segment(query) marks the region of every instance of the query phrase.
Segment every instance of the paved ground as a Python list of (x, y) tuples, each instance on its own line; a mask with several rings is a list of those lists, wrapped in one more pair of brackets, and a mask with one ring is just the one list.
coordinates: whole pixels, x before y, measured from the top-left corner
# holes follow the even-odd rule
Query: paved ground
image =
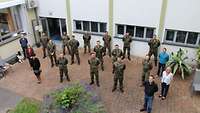
[[(127, 66), (125, 73), (125, 78), (124, 83), (125, 91), (123, 94), (117, 91), (113, 93), (111, 92), (113, 83), (113, 76), (111, 72), (112, 69), (111, 60), (107, 55), (104, 60), (105, 62), (105, 72), (100, 71), (100, 83), (101, 87), (99, 89), (94, 85), (94, 89), (100, 94), (103, 101), (108, 112), (109, 113), (139, 113), (139, 109), (143, 106), (143, 95), (144, 97), (143, 89), (140, 85), (141, 71), (142, 67), (141, 66), (141, 58), (133, 57), (131, 62), (125, 59), (125, 62)], [(6, 78), (0, 80), (0, 87), (2, 87), (10, 90), (27, 97), (32, 97), (41, 101), (44, 95), (53, 90), (69, 83), (66, 81), (62, 84), (59, 83), (59, 73), (57, 67), (51, 68), (50, 63), (48, 58), (42, 60), (42, 53), (40, 48), (36, 52), (40, 59), (42, 64), (42, 80), (43, 80), (42, 84), (37, 84), (36, 79), (27, 61), (22, 64), (16, 64), (13, 68), (14, 72), (9, 72)], [(174, 79), (170, 87), (169, 94), (166, 100), (162, 101), (158, 97), (159, 93), (156, 94), (154, 101), (153, 109), (153, 113), (200, 113), (200, 94), (194, 94), (192, 97), (190, 87), (192, 76), (187, 78), (186, 80), (181, 80), (179, 76), (174, 78)], [(89, 54), (84, 54), (81, 50), (80, 54), (81, 58), (81, 65), (73, 64), (75, 65), (69, 65), (69, 74), (71, 79), (71, 83), (78, 82), (84, 82), (89, 83), (90, 78), (89, 73), (89, 67), (87, 61)], [(152, 74), (156, 73), (156, 68), (153, 68)], [(160, 84), (158, 79), (157, 82)]]
[(21, 101), (22, 97), (22, 96), (19, 95), (6, 89), (0, 88), (0, 113), (4, 113), (9, 109), (14, 107), (17, 103)]

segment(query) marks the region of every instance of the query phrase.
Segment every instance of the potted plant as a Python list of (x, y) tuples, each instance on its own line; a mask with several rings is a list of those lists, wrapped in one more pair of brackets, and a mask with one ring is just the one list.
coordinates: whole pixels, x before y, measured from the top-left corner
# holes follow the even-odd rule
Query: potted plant
[(188, 59), (188, 57), (186, 55), (187, 51), (184, 51), (184, 50), (180, 48), (176, 53), (174, 53), (172, 52), (170, 60), (167, 62), (167, 66), (170, 66), (172, 69), (174, 75), (180, 73), (180, 74), (183, 80), (185, 77), (185, 76), (190, 74), (191, 72), (191, 67), (186, 63), (186, 59)]

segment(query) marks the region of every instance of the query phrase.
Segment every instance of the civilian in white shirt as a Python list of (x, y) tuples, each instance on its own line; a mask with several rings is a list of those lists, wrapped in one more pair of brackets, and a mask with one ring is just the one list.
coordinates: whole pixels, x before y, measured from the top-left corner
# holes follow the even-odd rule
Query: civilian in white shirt
[(173, 78), (173, 74), (172, 74), (170, 66), (169, 68), (168, 66), (164, 72), (163, 72), (161, 80), (161, 93), (159, 97), (163, 100), (166, 99), (166, 98), (170, 84)]

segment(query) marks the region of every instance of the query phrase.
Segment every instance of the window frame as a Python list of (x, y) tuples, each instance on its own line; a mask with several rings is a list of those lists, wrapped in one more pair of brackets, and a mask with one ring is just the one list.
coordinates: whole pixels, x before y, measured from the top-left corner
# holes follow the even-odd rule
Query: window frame
[[(118, 38), (122, 38), (124, 35), (118, 34), (118, 25), (123, 25), (124, 27), (124, 34), (127, 32), (127, 26), (133, 26), (134, 28), (134, 33), (132, 37), (133, 40), (144, 41), (146, 42), (150, 40), (152, 38), (147, 38), (146, 36), (147, 28), (152, 29), (153, 29), (153, 34), (155, 34), (156, 29), (157, 28), (153, 27), (139, 26), (127, 24), (120, 24), (116, 23), (115, 26), (115, 36), (113, 37)], [(143, 27), (144, 28), (144, 32), (143, 37), (136, 37), (136, 27)]]
[(19, 35), (15, 36), (12, 36), (17, 33), (17, 34), (22, 31), (23, 31), (23, 27), (22, 23), (23, 25), (22, 19), (20, 13), (21, 7), (19, 6), (12, 6), (14, 7), (10, 7), (6, 9), (10, 11), (10, 15), (13, 23), (14, 29), (14, 31), (10, 31), (10, 32), (4, 35), (2, 35), (1, 31), (0, 34), (0, 46), (4, 46), (3, 45), (15, 40), (16, 40), (21, 37)]
[[(170, 29), (165, 29), (165, 30), (164, 34), (165, 32), (164, 37), (164, 42), (163, 43), (165, 44), (174, 45), (186, 47), (190, 47), (195, 48), (199, 46), (200, 40), (200, 33), (191, 31), (176, 30)], [(187, 43), (187, 38), (188, 40), (189, 33), (193, 32), (191, 33), (197, 33), (198, 35), (197, 36), (197, 40), (195, 44), (191, 44)], [(176, 43), (177, 35), (178, 31), (185, 32), (186, 32), (186, 36), (184, 42), (185, 43), (177, 42)], [(173, 41), (166, 40), (167, 36), (167, 31), (174, 31), (175, 35), (174, 33)]]
[[(74, 20), (76, 19), (73, 20), (74, 26), (73, 24), (74, 27), (73, 32), (76, 33), (81, 33), (82, 34), (86, 32), (86, 31), (83, 30), (83, 21), (88, 22), (89, 22), (89, 32), (93, 35), (104, 35), (105, 32), (100, 32), (100, 25), (101, 23), (105, 24), (106, 29), (104, 30), (107, 31), (107, 23), (105, 22), (89, 21), (85, 20)], [(91, 26), (92, 22), (97, 23), (97, 28), (98, 26), (97, 30), (99, 31), (96, 32), (92, 31), (92, 24)], [(81, 23), (81, 28), (82, 26), (81, 30), (77, 29), (76, 28), (76, 21), (80, 21)]]

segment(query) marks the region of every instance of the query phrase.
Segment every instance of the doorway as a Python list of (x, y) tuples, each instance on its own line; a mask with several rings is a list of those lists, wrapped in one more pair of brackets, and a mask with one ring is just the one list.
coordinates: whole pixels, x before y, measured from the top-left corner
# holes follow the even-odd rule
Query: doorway
[(49, 18), (41, 17), (40, 20), (41, 20), (41, 24), (43, 29), (43, 32), (47, 32), (45, 33), (48, 34), (49, 37), (53, 40), (59, 40), (57, 41), (61, 40), (61, 35), (62, 37), (63, 32), (67, 32), (66, 27), (66, 21), (65, 19), (57, 18)]

